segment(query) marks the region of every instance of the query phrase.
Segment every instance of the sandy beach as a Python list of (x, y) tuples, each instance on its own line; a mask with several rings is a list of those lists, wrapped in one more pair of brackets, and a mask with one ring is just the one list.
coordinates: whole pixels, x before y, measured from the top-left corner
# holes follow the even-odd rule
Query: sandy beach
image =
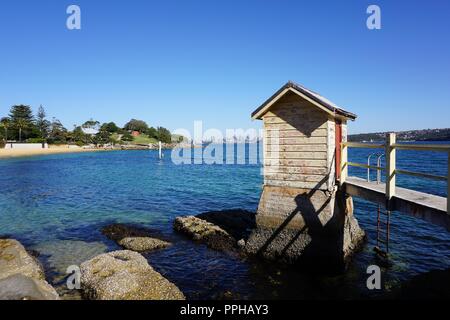
[(17, 149), (0, 149), (0, 159), (10, 158), (23, 157), (33, 156), (46, 155), (54, 154), (73, 153), (85, 152), (104, 151), (110, 151), (112, 150), (102, 149), (103, 148), (97, 149), (88, 149), (78, 148), (56, 147), (52, 147), (48, 149), (37, 149), (33, 150)]

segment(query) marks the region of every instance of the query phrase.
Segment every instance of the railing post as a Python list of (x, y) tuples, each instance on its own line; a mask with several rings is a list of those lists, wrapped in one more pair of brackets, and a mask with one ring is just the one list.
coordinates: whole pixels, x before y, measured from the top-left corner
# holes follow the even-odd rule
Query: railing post
[(342, 148), (341, 155), (341, 170), (340, 185), (342, 186), (345, 182), (347, 178), (348, 174), (348, 163), (347, 165), (348, 159), (348, 146), (345, 144), (341, 144), (341, 150)]
[(387, 165), (386, 170), (386, 189), (387, 209), (390, 210), (390, 200), (395, 196), (396, 182), (396, 177), (395, 173), (396, 167), (396, 151), (393, 146), (396, 142), (396, 133), (388, 133), (386, 139), (386, 161)]
[(450, 152), (448, 152), (448, 168), (447, 185), (448, 185), (447, 190), (448, 188), (447, 195), (447, 214), (450, 215)]

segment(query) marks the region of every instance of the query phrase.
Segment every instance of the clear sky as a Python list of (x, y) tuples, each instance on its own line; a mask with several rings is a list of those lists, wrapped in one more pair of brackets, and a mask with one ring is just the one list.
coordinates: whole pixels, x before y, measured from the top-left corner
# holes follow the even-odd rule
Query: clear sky
[[(172, 130), (178, 128), (192, 129), (194, 120), (203, 120), (206, 128), (258, 128), (261, 124), (250, 120), (250, 113), (288, 80), (293, 80), (321, 94), (346, 109), (358, 114), (359, 118), (349, 127), (352, 133), (392, 130), (450, 127), (450, 0), (381, 1), (347, 0), (343, 1), (187, 0), (174, 1), (128, 0), (103, 1), (97, 0), (48, 0), (44, 1), (2, 0), (0, 6), (0, 116), (6, 115), (12, 104), (30, 104), (35, 110), (42, 103), (50, 117), (54, 116), (70, 129), (91, 117), (102, 122), (113, 121), (122, 126), (129, 118), (143, 119), (153, 126), (162, 125)], [(66, 9), (71, 3), (81, 7), (82, 30), (67, 30), (66, 25)], [(366, 9), (372, 3), (381, 7), (382, 30), (368, 30), (366, 26)]]

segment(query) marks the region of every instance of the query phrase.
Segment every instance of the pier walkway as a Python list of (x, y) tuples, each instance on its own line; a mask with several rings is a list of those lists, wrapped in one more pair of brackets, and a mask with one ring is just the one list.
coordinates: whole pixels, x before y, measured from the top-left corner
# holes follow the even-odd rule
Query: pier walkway
[[(448, 196), (447, 198), (399, 187), (396, 186), (396, 174), (403, 174), (441, 181), (447, 181), (448, 194), (450, 194), (450, 145), (423, 145), (397, 144), (395, 134), (388, 134), (386, 144), (368, 144), (345, 142), (341, 143), (341, 165), (340, 182), (341, 186), (346, 193), (355, 197), (359, 197), (379, 205), (390, 211), (398, 211), (424, 220), (443, 227), (450, 231), (450, 202)], [(446, 152), (449, 156), (447, 177), (396, 169), (396, 149), (424, 151)], [(377, 166), (370, 165), (370, 157), (367, 164), (347, 162), (348, 147), (361, 148), (385, 149), (386, 168), (381, 167), (381, 161), (379, 160)], [(378, 176), (377, 181), (370, 181), (369, 173), (367, 180), (355, 177), (348, 177), (348, 166), (352, 166), (377, 170)], [(380, 173), (384, 170), (386, 183), (381, 182)]]

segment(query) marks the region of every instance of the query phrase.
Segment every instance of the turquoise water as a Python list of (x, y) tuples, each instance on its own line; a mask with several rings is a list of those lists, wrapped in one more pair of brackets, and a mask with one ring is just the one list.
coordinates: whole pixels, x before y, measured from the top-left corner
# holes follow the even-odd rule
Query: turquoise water
[[(364, 249), (356, 255), (347, 274), (334, 277), (322, 277), (309, 275), (289, 267), (279, 266), (252, 260), (245, 260), (209, 250), (205, 246), (196, 244), (172, 232), (172, 220), (179, 215), (197, 214), (206, 211), (239, 208), (255, 211), (258, 203), (262, 181), (260, 165), (174, 165), (170, 160), (170, 151), (165, 151), (165, 159), (159, 160), (155, 151), (116, 151), (110, 152), (56, 155), (0, 160), (0, 234), (16, 238), (27, 246), (41, 253), (39, 257), (46, 267), (49, 279), (55, 285), (61, 284), (65, 268), (71, 264), (77, 264), (99, 253), (119, 248), (103, 237), (99, 231), (102, 226), (113, 222), (137, 223), (153, 229), (163, 237), (175, 242), (173, 247), (146, 255), (152, 266), (180, 287), (187, 297), (194, 299), (221, 298), (226, 294), (238, 298), (354, 298), (372, 295), (365, 287), (367, 266), (378, 261), (372, 250), (375, 243), (376, 208), (365, 201), (355, 201), (356, 215), (362, 227), (367, 231), (369, 240)], [(391, 245), (393, 265), (382, 270), (386, 287), (394, 287), (418, 273), (450, 267), (450, 236), (445, 230), (401, 214), (394, 214), (392, 221), (392, 240)], [(399, 164), (405, 168), (445, 175), (447, 168), (447, 155), (435, 154), (431, 166), (422, 153), (399, 154)], [(446, 184), (400, 177), (399, 183), (420, 190), (431, 190), (435, 194), (446, 196)], [(350, 152), (350, 161), (365, 162), (366, 153), (354, 150)], [(365, 176), (365, 171), (356, 169), (353, 174)]]

